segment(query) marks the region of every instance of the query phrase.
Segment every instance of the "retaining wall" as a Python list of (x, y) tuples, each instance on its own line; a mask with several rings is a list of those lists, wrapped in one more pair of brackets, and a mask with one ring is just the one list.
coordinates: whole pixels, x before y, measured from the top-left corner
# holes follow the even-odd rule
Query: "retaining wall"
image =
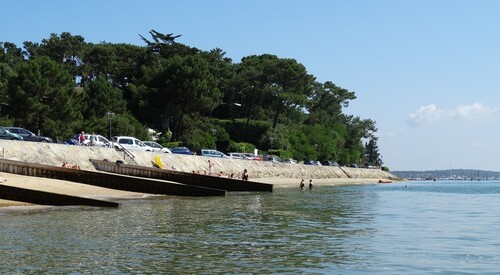
[(251, 178), (267, 178), (271, 177), (286, 178), (311, 178), (315, 179), (338, 178), (396, 179), (394, 175), (379, 169), (370, 169), (339, 167), (311, 166), (299, 164), (292, 164), (232, 159), (225, 159), (173, 154), (131, 151), (134, 156), (133, 161), (123, 152), (110, 148), (105, 148), (43, 143), (19, 141), (0, 140), (0, 157), (8, 159), (55, 166), (61, 166), (64, 161), (74, 164), (78, 164), (82, 170), (97, 171), (89, 159), (105, 160), (112, 161), (123, 160), (127, 163), (151, 167), (154, 156), (159, 155), (164, 164), (172, 166), (179, 171), (187, 172), (198, 171), (203, 172), (208, 170), (208, 161), (209, 159), (215, 164), (211, 172), (238, 175), (246, 168)]

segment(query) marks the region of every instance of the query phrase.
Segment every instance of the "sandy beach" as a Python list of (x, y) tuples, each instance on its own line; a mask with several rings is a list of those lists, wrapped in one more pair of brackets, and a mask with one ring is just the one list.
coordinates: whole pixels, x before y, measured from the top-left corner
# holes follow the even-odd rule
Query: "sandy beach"
[[(105, 188), (61, 180), (28, 176), (6, 173), (0, 173), (0, 177), (7, 181), (0, 184), (17, 187), (41, 191), (91, 198), (98, 199), (135, 199), (150, 196), (150, 194), (131, 192)], [(366, 184), (374, 184), (378, 182), (378, 179), (356, 179), (335, 178), (331, 179), (313, 179), (313, 183), (317, 186), (353, 185)], [(273, 184), (275, 188), (283, 188), (298, 187), (301, 179), (291, 178), (255, 178), (249, 180), (259, 182)], [(32, 205), (27, 203), (0, 199), (0, 207), (11, 206), (21, 206)], [(310, 179), (305, 179), (307, 185)]]

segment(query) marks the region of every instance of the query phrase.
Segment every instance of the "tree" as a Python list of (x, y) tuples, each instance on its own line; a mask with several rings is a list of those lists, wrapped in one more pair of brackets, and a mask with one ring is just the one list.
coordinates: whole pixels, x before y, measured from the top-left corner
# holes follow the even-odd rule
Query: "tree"
[(155, 30), (151, 30), (149, 33), (151, 36), (153, 41), (147, 39), (141, 35), (140, 36), (143, 41), (147, 44), (147, 49), (151, 52), (158, 53), (161, 57), (166, 58), (170, 58), (176, 55), (184, 56), (191, 55), (198, 53), (198, 49), (190, 47), (180, 43), (178, 43), (174, 40), (182, 36), (180, 35), (173, 35), (173, 33), (167, 34), (163, 34)]
[(365, 145), (365, 150), (366, 162), (371, 165), (380, 166), (382, 166), (382, 162), (377, 143), (378, 139), (379, 138), (372, 135), (369, 139), (369, 140)]
[(21, 63), (24, 59), (23, 58), (22, 49), (18, 48), (15, 44), (8, 42), (0, 42), (0, 63), (4, 63), (12, 69), (14, 69), (15, 68), (17, 64)]
[(270, 87), (271, 97), (273, 101), (274, 117), (272, 127), (276, 128), (280, 115), (288, 108), (296, 109), (297, 108), (303, 108), (310, 94), (310, 89), (312, 85), (314, 78), (308, 74), (304, 66), (298, 63), (293, 59), (279, 59), (274, 62), (273, 66), (266, 66), (263, 73), (271, 75), (270, 83), (266, 84), (269, 89)]
[(205, 59), (198, 55), (184, 57), (175, 56), (165, 61), (161, 70), (147, 85), (150, 92), (146, 94), (143, 106), (143, 110), (156, 115), (151, 122), (159, 126), (161, 117), (172, 117), (174, 123), (172, 129), (174, 141), (182, 134), (183, 128), (184, 116), (189, 115), (202, 114), (207, 113), (218, 105), (222, 96), (220, 91), (217, 87), (218, 81), (211, 72), (209, 64)]
[(317, 82), (313, 86), (311, 98), (309, 102), (309, 109), (308, 107), (309, 115), (307, 121), (308, 124), (312, 125), (317, 123), (327, 125), (338, 123), (342, 116), (342, 108), (346, 108), (349, 104), (349, 100), (353, 100), (356, 99), (355, 93), (339, 87), (329, 81), (322, 84)]
[(243, 104), (247, 113), (247, 123), (252, 118), (273, 119), (272, 127), (276, 128), (281, 114), (291, 110), (299, 110), (304, 107), (307, 101), (314, 78), (308, 74), (304, 66), (291, 59), (281, 59), (274, 55), (265, 54), (263, 55), (245, 57), (237, 68), (236, 73), (243, 83), (241, 91), (242, 93)]
[(68, 32), (64, 32), (59, 35), (52, 33), (48, 39), (43, 39), (41, 44), (29, 42), (24, 42), (25, 54), (31, 59), (46, 56), (56, 62), (64, 65), (66, 69), (71, 75), (75, 81), (78, 77), (82, 75), (81, 69), (82, 61), (82, 50), (85, 46), (84, 38), (79, 35), (73, 35)]
[(365, 159), (365, 153), (377, 153), (376, 140), (370, 140), (376, 130), (374, 121), (344, 114), (343, 111), (356, 96), (353, 92), (337, 86), (329, 81), (322, 83), (316, 82), (303, 65), (290, 58), (280, 58), (272, 54), (250, 55), (234, 65), (221, 48), (204, 51), (177, 42), (181, 35), (165, 34), (151, 29), (149, 38), (140, 35), (146, 46), (106, 43), (93, 44), (85, 42), (83, 37), (64, 32), (59, 35), (54, 34), (38, 43), (26, 41), (23, 50), (8, 42), (0, 43), (0, 112), (2, 124), (15, 124), (35, 131), (40, 130), (54, 138), (65, 138), (83, 129), (103, 133), (109, 130), (108, 110), (116, 114), (112, 121), (113, 133), (147, 138), (144, 126), (172, 132), (172, 142), (185, 144), (195, 149), (203, 147), (224, 146), (241, 142), (253, 143), (260, 149), (277, 149), (292, 152), (297, 159), (335, 160), (345, 163), (359, 162)]
[(347, 132), (345, 147), (343, 153), (341, 157), (341, 161), (345, 163), (358, 163), (362, 160), (364, 148), (363, 149), (362, 138), (369, 138), (377, 129), (373, 120), (369, 119), (362, 120), (361, 118), (350, 115), (351, 116), (344, 116), (345, 124)]
[(71, 135), (74, 129), (81, 121), (80, 104), (82, 96), (75, 91), (75, 85), (70, 74), (65, 70), (64, 66), (53, 61), (46, 57), (40, 57), (28, 61), (19, 65), (18, 74), (14, 79), (10, 89), (10, 107), (15, 115), (15, 123), (23, 126), (34, 131), (41, 130), (44, 134), (52, 137), (56, 139), (64, 139)]
[(118, 89), (112, 86), (112, 84), (102, 77), (99, 77), (93, 81), (87, 83), (84, 88), (85, 96), (84, 103), (85, 101), (85, 107), (82, 111), (84, 118), (97, 117), (104, 117), (108, 111), (110, 111), (116, 114), (124, 113), (126, 110), (126, 101), (123, 100), (122, 96), (122, 92)]

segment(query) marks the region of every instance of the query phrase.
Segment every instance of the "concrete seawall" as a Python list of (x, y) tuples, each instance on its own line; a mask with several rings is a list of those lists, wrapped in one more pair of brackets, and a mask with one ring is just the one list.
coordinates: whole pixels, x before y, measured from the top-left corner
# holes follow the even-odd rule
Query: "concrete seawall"
[(208, 171), (208, 158), (215, 164), (211, 172), (238, 175), (246, 168), (251, 178), (290, 178), (337, 179), (341, 178), (378, 179), (398, 179), (393, 174), (377, 169), (372, 169), (337, 167), (311, 166), (299, 164), (291, 164), (244, 160), (211, 158), (198, 156), (132, 151), (133, 159), (123, 152), (110, 148), (105, 148), (29, 142), (0, 140), (0, 158), (56, 166), (60, 166), (65, 161), (74, 164), (78, 164), (82, 170), (97, 171), (89, 159), (106, 160), (112, 161), (123, 160), (127, 163), (151, 167), (154, 156), (159, 155), (165, 165), (173, 166), (178, 172)]

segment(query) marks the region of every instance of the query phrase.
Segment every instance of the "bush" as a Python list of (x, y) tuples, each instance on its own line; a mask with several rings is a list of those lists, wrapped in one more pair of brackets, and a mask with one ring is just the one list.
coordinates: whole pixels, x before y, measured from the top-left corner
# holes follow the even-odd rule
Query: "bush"
[(256, 148), (255, 145), (251, 144), (252, 143), (241, 142), (237, 143), (233, 141), (230, 141), (228, 151), (231, 152), (244, 152), (253, 153)]

